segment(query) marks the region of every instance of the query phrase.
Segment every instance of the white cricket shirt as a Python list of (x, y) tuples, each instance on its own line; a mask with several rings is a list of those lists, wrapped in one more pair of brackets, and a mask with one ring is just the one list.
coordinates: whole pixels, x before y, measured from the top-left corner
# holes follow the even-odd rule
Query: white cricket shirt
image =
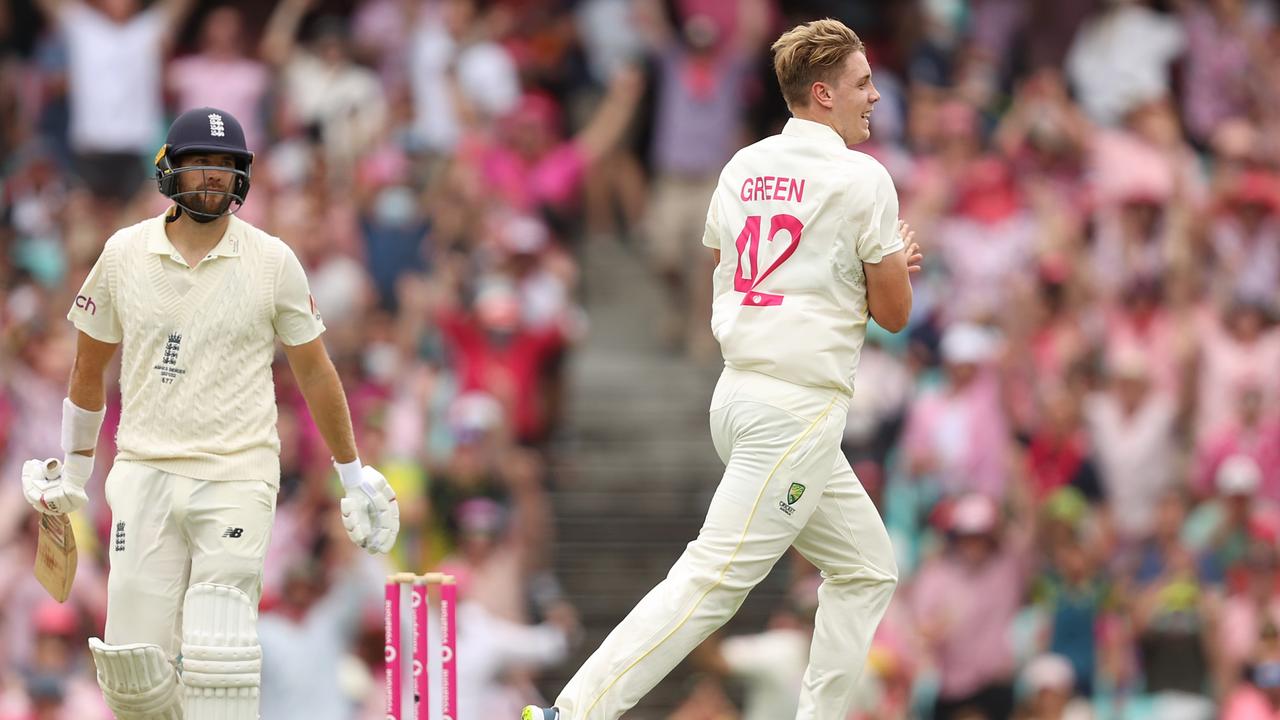
[(824, 124), (792, 118), (780, 133), (740, 150), (725, 166), (710, 204), (703, 243), (722, 252), (714, 274), (712, 328), (728, 367), (761, 373), (800, 385), (835, 388), (850, 394), (869, 316), (863, 262), (875, 264), (904, 246), (897, 229), (898, 201), (892, 180), (882, 165), (870, 156), (848, 149), (835, 131)]
[(164, 215), (121, 229), (109, 239), (67, 316), (79, 330), (103, 342), (122, 343), (121, 391), (123, 412), (117, 436), (118, 456), (187, 477), (211, 480), (264, 480), (275, 484), (279, 478), (277, 415), (271, 367), (277, 336), (287, 345), (299, 345), (317, 338), (325, 328), (310, 296), (304, 270), (288, 245), (233, 216), (218, 246), (191, 268), (166, 237)]

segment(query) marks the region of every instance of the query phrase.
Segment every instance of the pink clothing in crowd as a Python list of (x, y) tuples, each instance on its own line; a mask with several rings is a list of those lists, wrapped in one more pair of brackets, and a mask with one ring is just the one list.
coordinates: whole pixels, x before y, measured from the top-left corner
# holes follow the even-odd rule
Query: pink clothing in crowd
[(1224, 704), (1220, 720), (1280, 720), (1280, 710), (1272, 706), (1268, 701), (1265, 694), (1252, 686), (1241, 686), (1228, 697)]
[(531, 159), (523, 157), (516, 151), (505, 146), (494, 144), (483, 149), (478, 158), (480, 171), (485, 187), (512, 208), (521, 211), (535, 211), (541, 206), (551, 206), (561, 210), (574, 204), (586, 169), (586, 161), (582, 152), (573, 141), (563, 143), (537, 158)]
[(1193, 487), (1205, 496), (1214, 492), (1216, 475), (1224, 460), (1235, 455), (1245, 455), (1255, 460), (1262, 473), (1262, 480), (1258, 490), (1259, 496), (1275, 501), (1280, 501), (1280, 418), (1265, 419), (1257, 428), (1247, 428), (1233, 420), (1208, 432), (1197, 450), (1192, 478)]
[(967, 387), (959, 392), (943, 391), (928, 392), (920, 396), (911, 407), (903, 441), (905, 453), (913, 460), (923, 459), (937, 463), (931, 474), (945, 493), (975, 491), (994, 497), (1003, 497), (1006, 480), (1006, 453), (1008, 449), (1008, 427), (999, 403), (997, 380), (993, 374), (987, 373), (978, 377)]
[(1253, 343), (1241, 342), (1226, 332), (1217, 318), (1206, 318), (1199, 326), (1197, 345), (1201, 353), (1200, 360), (1199, 392), (1197, 406), (1197, 438), (1204, 438), (1208, 432), (1229, 422), (1234, 415), (1240, 392), (1248, 387), (1257, 387), (1261, 392), (1261, 407), (1274, 408), (1280, 405), (1280, 340), (1280, 330), (1267, 331)]
[(1015, 552), (1000, 551), (979, 568), (970, 568), (950, 557), (937, 558), (923, 566), (911, 594), (916, 623), (926, 635), (937, 635), (932, 639), (934, 655), (941, 678), (940, 698), (955, 699), (971, 695), (989, 684), (1011, 682), (1015, 671), (1015, 661), (1009, 639), (1008, 629), (1020, 610), (1025, 577), (1024, 561)]
[(263, 63), (248, 59), (220, 60), (202, 55), (190, 55), (173, 61), (169, 67), (169, 86), (176, 95), (176, 108), (180, 111), (203, 106), (213, 107), (226, 111), (239, 120), (244, 130), (247, 147), (260, 153), (266, 149), (266, 136), (261, 120), (264, 113), (263, 100), (270, 83), (270, 77)]
[(1247, 662), (1253, 655), (1263, 626), (1269, 622), (1280, 626), (1280, 599), (1273, 598), (1265, 608), (1260, 609), (1252, 599), (1243, 595), (1233, 595), (1223, 602), (1221, 618), (1218, 628), (1218, 649), (1222, 656), (1222, 660), (1230, 666)]

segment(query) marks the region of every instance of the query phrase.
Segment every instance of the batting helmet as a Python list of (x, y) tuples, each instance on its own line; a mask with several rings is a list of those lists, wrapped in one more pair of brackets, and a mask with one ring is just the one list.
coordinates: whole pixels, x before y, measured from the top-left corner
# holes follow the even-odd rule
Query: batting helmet
[[(229, 113), (214, 108), (204, 107), (186, 111), (177, 117), (169, 128), (164, 145), (155, 157), (156, 179), (160, 193), (174, 201), (178, 211), (170, 215), (170, 221), (175, 220), (183, 210), (198, 222), (208, 223), (226, 214), (236, 212), (243, 204), (250, 188), (251, 168), (254, 156), (247, 148), (243, 130), (239, 122)], [(180, 190), (179, 175), (188, 172), (211, 172), (232, 172), (234, 176), (230, 191), (216, 191), (205, 188), (185, 191)], [(211, 153), (226, 154), (234, 157), (234, 168), (209, 165), (176, 166), (177, 158), (193, 153)], [(197, 195), (222, 195), (224, 200), (216, 212), (194, 209), (187, 201)]]

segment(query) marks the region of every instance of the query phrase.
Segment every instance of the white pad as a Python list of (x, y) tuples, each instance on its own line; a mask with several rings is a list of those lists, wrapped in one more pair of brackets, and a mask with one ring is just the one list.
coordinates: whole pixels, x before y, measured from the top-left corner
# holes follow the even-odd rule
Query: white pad
[(89, 638), (89, 644), (97, 670), (97, 678), (107, 704), (118, 720), (183, 720), (182, 691), (177, 672), (162, 649), (158, 645), (141, 643), (122, 645), (108, 645), (97, 638)]
[(259, 692), (261, 677), (261, 652), (256, 629), (257, 613), (248, 596), (236, 587), (200, 582), (189, 589), (185, 597), (183, 613), (182, 678), (186, 693), (186, 720), (258, 720)]

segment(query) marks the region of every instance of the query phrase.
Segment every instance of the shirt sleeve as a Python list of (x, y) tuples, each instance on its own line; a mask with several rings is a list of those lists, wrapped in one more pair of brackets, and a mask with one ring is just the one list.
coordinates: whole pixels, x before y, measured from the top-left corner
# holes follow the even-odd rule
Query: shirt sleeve
[(122, 328), (111, 286), (111, 278), (114, 274), (116, 253), (112, 243), (108, 242), (84, 282), (75, 298), (67, 316), (77, 329), (95, 339), (107, 343), (119, 343), (122, 339)]
[(720, 214), (717, 201), (717, 192), (713, 192), (709, 206), (702, 241), (704, 246), (717, 250), (721, 249), (720, 228)]
[(286, 246), (285, 253), (276, 282), (275, 307), (273, 326), (277, 335), (286, 345), (295, 346), (310, 342), (326, 330), (311, 292), (305, 273), (294, 252)]
[(865, 230), (857, 241), (856, 250), (859, 259), (865, 263), (878, 264), (886, 256), (903, 248), (903, 242), (898, 232), (898, 220), (899, 202), (893, 182), (887, 171), (881, 166), (877, 166), (877, 180), (873, 200), (873, 205)]

